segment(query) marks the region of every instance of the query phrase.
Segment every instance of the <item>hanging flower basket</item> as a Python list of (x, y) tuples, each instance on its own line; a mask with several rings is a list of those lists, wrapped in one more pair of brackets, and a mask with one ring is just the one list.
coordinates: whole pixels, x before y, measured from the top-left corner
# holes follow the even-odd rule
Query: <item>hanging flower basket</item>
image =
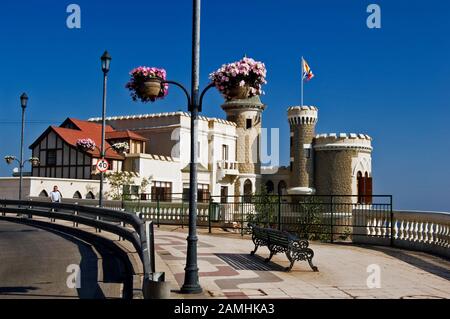
[(13, 163), (15, 159), (15, 157), (13, 156), (5, 156), (4, 158), (7, 164), (9, 165)]
[(125, 86), (130, 90), (133, 101), (137, 101), (139, 100), (145, 103), (149, 102), (149, 101), (153, 102), (157, 99), (161, 99), (165, 97), (168, 93), (168, 84), (166, 83), (162, 84), (161, 82), (166, 79), (166, 70), (157, 68), (141, 66), (132, 70), (130, 73), (131, 78), (129, 82)]
[(94, 151), (96, 147), (96, 146), (95, 142), (91, 139), (90, 138), (86, 138), (84, 139), (78, 139), (76, 143), (77, 147), (81, 150), (86, 152), (89, 151)]
[(214, 72), (210, 74), (210, 78), (226, 100), (243, 99), (258, 95), (264, 94), (261, 86), (267, 83), (266, 78), (266, 69), (264, 63), (256, 61), (250, 58), (244, 57), (242, 60), (224, 65)]
[(116, 143), (112, 145), (112, 147), (116, 152), (121, 153), (125, 153), (129, 151), (129, 144), (127, 142), (124, 142), (120, 143)]
[(31, 157), (29, 160), (32, 166), (34, 167), (39, 165), (40, 163), (40, 162), (39, 158), (35, 157)]

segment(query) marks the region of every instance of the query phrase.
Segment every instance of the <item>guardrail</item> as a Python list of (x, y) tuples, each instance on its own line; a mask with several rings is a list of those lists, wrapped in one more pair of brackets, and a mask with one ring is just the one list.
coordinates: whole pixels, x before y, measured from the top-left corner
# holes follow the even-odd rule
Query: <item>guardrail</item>
[(134, 214), (122, 211), (93, 207), (83, 206), (75, 204), (55, 203), (32, 201), (4, 200), (0, 200), (0, 213), (4, 216), (8, 214), (24, 215), (30, 217), (37, 216), (73, 222), (75, 227), (81, 224), (116, 234), (122, 238), (131, 242), (138, 253), (142, 262), (144, 271), (144, 277), (142, 289), (145, 300), (146, 299), (168, 298), (168, 286), (165, 280), (165, 274), (162, 272), (156, 272), (155, 267), (154, 235), (153, 226), (153, 222), (145, 222)]

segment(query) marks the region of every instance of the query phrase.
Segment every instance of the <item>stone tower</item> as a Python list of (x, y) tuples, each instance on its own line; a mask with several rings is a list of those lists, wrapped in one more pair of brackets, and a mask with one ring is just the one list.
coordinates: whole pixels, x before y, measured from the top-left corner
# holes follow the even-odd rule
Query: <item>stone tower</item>
[[(316, 160), (315, 184), (318, 195), (354, 195), (358, 194), (357, 185), (357, 180), (359, 172), (363, 176), (372, 177), (371, 159), (372, 147), (371, 143), (372, 139), (368, 135), (362, 134), (349, 134), (343, 133), (339, 134), (334, 133), (330, 134), (320, 134), (316, 136), (314, 145)], [(345, 202), (355, 202), (357, 197), (351, 198), (337, 198), (336, 201)]]
[(238, 164), (240, 176), (236, 182), (235, 189), (235, 194), (238, 195), (244, 194), (249, 192), (251, 182), (251, 192), (259, 191), (259, 186), (261, 175), (261, 166), (259, 153), (260, 145), (259, 137), (260, 137), (262, 121), (262, 112), (266, 107), (261, 101), (258, 95), (247, 99), (239, 99), (227, 101), (222, 105), (222, 109), (226, 112), (227, 120), (237, 123), (237, 130), (236, 157)]
[(290, 126), (290, 134), (291, 138), (290, 145), (290, 155), (291, 159), (290, 168), (290, 184), (288, 193), (300, 195), (305, 194), (315, 194), (314, 183), (314, 161), (313, 142), (315, 135), (315, 128), (318, 118), (318, 109), (313, 106), (296, 106), (288, 108), (288, 119)]

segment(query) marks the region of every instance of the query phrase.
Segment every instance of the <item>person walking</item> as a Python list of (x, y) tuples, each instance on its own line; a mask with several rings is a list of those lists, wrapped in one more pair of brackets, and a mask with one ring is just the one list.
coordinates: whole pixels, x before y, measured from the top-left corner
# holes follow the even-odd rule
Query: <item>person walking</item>
[[(49, 196), (51, 200), (52, 203), (61, 203), (62, 199), (62, 195), (60, 191), (59, 190), (57, 185), (56, 184), (53, 188), (53, 190), (50, 194)], [(51, 218), (50, 218), (53, 223), (56, 220)], [(54, 212), (58, 210), (52, 209), (51, 212)]]

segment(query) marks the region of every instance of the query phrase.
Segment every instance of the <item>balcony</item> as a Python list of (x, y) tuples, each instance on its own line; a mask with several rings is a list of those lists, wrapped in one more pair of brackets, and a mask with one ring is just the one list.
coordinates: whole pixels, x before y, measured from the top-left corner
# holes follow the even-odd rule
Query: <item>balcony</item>
[(222, 160), (217, 162), (217, 169), (219, 181), (227, 176), (238, 176), (239, 174), (238, 163), (233, 161)]

